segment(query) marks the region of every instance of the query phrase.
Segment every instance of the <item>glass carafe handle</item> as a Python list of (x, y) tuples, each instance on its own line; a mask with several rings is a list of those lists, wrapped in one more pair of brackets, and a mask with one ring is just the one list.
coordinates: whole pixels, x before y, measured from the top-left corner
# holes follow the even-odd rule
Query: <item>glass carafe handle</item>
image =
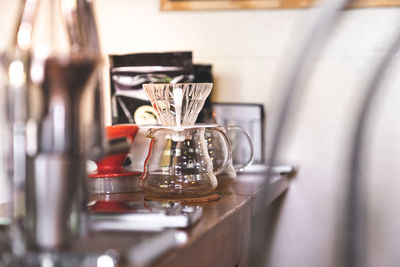
[(234, 168), (236, 172), (239, 171), (243, 170), (243, 169), (251, 164), (253, 160), (254, 156), (254, 148), (252, 140), (250, 135), (247, 131), (242, 128), (238, 126), (227, 126), (223, 128), (226, 129), (227, 132), (232, 131), (237, 131), (242, 133), (246, 138), (248, 142), (250, 150), (249, 157), (247, 161), (243, 163), (235, 164), (234, 163), (232, 158), (232, 163)]
[(227, 152), (224, 159), (224, 163), (219, 167), (215, 170), (213, 170), (214, 175), (217, 175), (223, 172), (229, 165), (232, 159), (232, 154), (231, 145), (229, 140), (225, 132), (220, 128), (209, 128), (209, 130), (216, 131), (223, 139), (226, 146), (226, 150)]

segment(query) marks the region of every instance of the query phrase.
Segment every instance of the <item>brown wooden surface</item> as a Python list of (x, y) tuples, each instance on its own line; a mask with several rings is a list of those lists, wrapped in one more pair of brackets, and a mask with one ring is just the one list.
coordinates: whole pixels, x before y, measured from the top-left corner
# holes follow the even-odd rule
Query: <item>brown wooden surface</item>
[(251, 220), (252, 216), (272, 202), (288, 188), (288, 178), (280, 176), (273, 177), (271, 181), (270, 193), (266, 199), (262, 195), (265, 188), (265, 174), (240, 174), (235, 182), (229, 186), (221, 189), (217, 191), (221, 196), (220, 200), (213, 202), (202, 204), (204, 211), (202, 218), (192, 229), (186, 230), (189, 238), (187, 243), (183, 246), (170, 252), (154, 265), (158, 267), (173, 267), (187, 266), (196, 267), (211, 266), (232, 267), (238, 264), (245, 266), (247, 261), (250, 233)]
[[(187, 231), (189, 238), (188, 242), (182, 247), (173, 251), (166, 256), (154, 266), (170, 267), (187, 266), (195, 267), (212, 266), (235, 266), (247, 252), (249, 242), (251, 215), (250, 203), (245, 196), (233, 196), (226, 196), (220, 199), (220, 203), (214, 207), (204, 207), (204, 213), (202, 218), (197, 225)], [(234, 202), (235, 207), (231, 206)]]
[(213, 194), (209, 194), (205, 196), (197, 197), (174, 198), (164, 198), (146, 195), (144, 198), (146, 200), (153, 201), (157, 201), (166, 202), (164, 201), (171, 202), (175, 202), (177, 201), (185, 205), (193, 205), (210, 202), (219, 200), (220, 196), (219, 194), (215, 193)]
[[(288, 186), (288, 178), (283, 176), (274, 177), (271, 182), (269, 198), (262, 197), (265, 186), (265, 174), (240, 174), (235, 182), (231, 185), (215, 192), (221, 195), (218, 201), (200, 204), (203, 208), (203, 216), (197, 224), (188, 229), (184, 229), (188, 236), (187, 242), (183, 245), (170, 251), (160, 259), (153, 263), (153, 267), (172, 267), (189, 266), (193, 267), (214, 266), (224, 267), (246, 266), (251, 228), (252, 216), (265, 207), (285, 191)], [(144, 233), (126, 232), (124, 233), (106, 233), (98, 234), (80, 242), (74, 248), (81, 252), (103, 252), (110, 249), (114, 249), (121, 252), (142, 242), (152, 236)], [(141, 192), (126, 194), (92, 195), (90, 200), (143, 201), (145, 195)], [(5, 207), (0, 205), (0, 211)]]
[[(218, 10), (241, 9), (264, 9), (307, 8), (314, 4), (315, 0), (187, 0), (181, 1), (165, 0), (161, 0), (161, 10)], [(356, 0), (349, 8), (377, 7), (387, 7), (400, 6), (400, 0)]]

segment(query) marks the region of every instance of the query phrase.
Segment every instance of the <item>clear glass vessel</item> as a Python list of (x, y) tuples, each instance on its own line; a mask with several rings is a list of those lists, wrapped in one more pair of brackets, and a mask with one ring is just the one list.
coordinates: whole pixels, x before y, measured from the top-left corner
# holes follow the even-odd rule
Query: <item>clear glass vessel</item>
[[(231, 160), (231, 150), (229, 141), (223, 130), (207, 125), (197, 126), (177, 127), (164, 127), (154, 128), (149, 130), (147, 136), (151, 141), (149, 151), (144, 166), (144, 172), (141, 178), (140, 183), (141, 188), (147, 193), (154, 196), (174, 198), (183, 197), (197, 197), (209, 194), (217, 187), (217, 182), (216, 175), (222, 172), (228, 165)], [(205, 138), (205, 131), (212, 131), (218, 133), (219, 137), (223, 140), (224, 152), (219, 155), (223, 159), (220, 166), (214, 166), (210, 157)]]
[[(237, 179), (237, 172), (242, 170), (251, 164), (253, 160), (254, 151), (253, 144), (250, 134), (245, 130), (238, 126), (224, 126), (222, 127), (218, 127), (226, 133), (229, 139), (231, 146), (232, 151), (232, 155), (235, 155), (235, 152), (240, 151), (240, 158), (236, 158), (233, 156), (227, 167), (224, 171), (217, 175), (218, 188), (221, 188), (227, 186)], [(224, 155), (224, 149), (221, 143), (221, 139), (213, 132), (207, 132), (206, 135), (206, 140), (209, 153), (211, 159), (214, 165), (220, 165), (222, 160), (221, 154)]]

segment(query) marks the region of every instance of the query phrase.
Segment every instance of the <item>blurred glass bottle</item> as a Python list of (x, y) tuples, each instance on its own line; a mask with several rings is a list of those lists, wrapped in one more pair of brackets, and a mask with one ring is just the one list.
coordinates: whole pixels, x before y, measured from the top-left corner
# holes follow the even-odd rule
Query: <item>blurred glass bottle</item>
[[(100, 50), (91, 0), (27, 0), (21, 2), (21, 15), (12, 46), (9, 50), (8, 59), (9, 84), (8, 88), (9, 116), (12, 127), (12, 164), (14, 212), (13, 223), (16, 233), (16, 245), (21, 239), (28, 248), (43, 250), (59, 249), (68, 245), (72, 236), (79, 231), (81, 224), (78, 218), (85, 212), (86, 202), (85, 176), (86, 176), (86, 159), (102, 157), (104, 147), (102, 109), (101, 75), (99, 67), (101, 63)], [(23, 253), (21, 246), (15, 245), (16, 254)]]
[(7, 154), (9, 154), (10, 148), (7, 142), (7, 133), (8, 129), (7, 114), (7, 102), (6, 98), (7, 78), (6, 58), (4, 53), (0, 51), (0, 208), (0, 226), (8, 226), (10, 222), (10, 218), (9, 209), (3, 209), (10, 202), (11, 180), (7, 176)]

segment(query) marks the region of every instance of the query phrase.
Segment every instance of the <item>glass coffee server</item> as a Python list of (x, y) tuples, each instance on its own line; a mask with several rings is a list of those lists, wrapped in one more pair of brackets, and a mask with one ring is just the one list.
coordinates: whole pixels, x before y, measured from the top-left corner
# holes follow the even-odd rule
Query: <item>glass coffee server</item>
[[(231, 149), (229, 140), (224, 131), (214, 125), (195, 124), (198, 115), (212, 89), (212, 83), (184, 83), (180, 84), (144, 84), (143, 86), (150, 99), (153, 106), (162, 122), (162, 126), (151, 126), (146, 136), (151, 139), (148, 155), (145, 161), (143, 174), (140, 180), (140, 185), (145, 192), (152, 196), (164, 198), (201, 197), (211, 193), (217, 186), (216, 175), (225, 170), (231, 160)], [(205, 131), (214, 131), (222, 140), (221, 165), (214, 166), (209, 154), (205, 136)]]

